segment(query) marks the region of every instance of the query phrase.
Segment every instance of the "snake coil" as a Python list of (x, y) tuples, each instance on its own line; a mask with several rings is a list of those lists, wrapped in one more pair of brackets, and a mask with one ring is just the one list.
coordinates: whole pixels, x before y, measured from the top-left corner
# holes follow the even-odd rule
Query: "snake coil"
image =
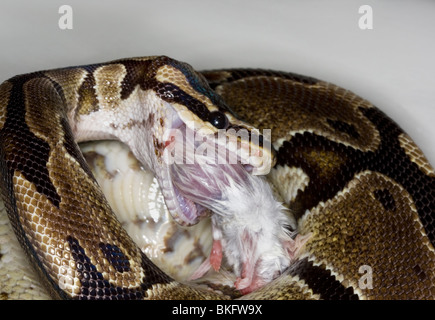
[(421, 151), (407, 134), (392, 120), (369, 102), (342, 88), (313, 78), (290, 73), (256, 69), (233, 69), (196, 72), (188, 65), (163, 56), (125, 59), (104, 63), (30, 73), (9, 79), (0, 85), (0, 157), (2, 198), (17, 237), (54, 298), (95, 299), (221, 299), (230, 297), (218, 292), (175, 281), (157, 267), (141, 252), (118, 222), (77, 146), (78, 142), (87, 140), (116, 139), (126, 143), (138, 159), (159, 176), (161, 185), (165, 178), (160, 174), (162, 167), (160, 159), (165, 144), (160, 130), (171, 125), (167, 112), (171, 107), (182, 121), (191, 121), (214, 130), (225, 128), (271, 129), (276, 162), (268, 176), (295, 217), (299, 234), (313, 234), (292, 266), (278, 278), (244, 298), (267, 299), (433, 299), (435, 295), (435, 172)]

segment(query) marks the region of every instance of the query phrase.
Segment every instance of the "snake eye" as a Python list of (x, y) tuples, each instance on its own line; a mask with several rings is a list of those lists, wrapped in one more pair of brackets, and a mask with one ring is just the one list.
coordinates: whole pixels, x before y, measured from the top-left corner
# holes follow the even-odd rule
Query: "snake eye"
[(229, 123), (229, 121), (225, 114), (219, 111), (215, 111), (210, 113), (208, 121), (214, 126), (219, 129), (225, 129), (228, 127)]

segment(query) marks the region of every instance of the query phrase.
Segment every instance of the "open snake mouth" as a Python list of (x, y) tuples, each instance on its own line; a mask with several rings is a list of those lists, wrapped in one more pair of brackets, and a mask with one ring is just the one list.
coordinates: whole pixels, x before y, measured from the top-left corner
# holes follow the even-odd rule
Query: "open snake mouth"
[(263, 152), (264, 143), (260, 148), (258, 143), (259, 139), (252, 139), (252, 133), (246, 129), (239, 130), (231, 129), (214, 130), (210, 127), (204, 126), (196, 129), (194, 121), (184, 122), (174, 116), (171, 130), (165, 134), (165, 142), (163, 171), (160, 175), (162, 191), (169, 211), (176, 222), (184, 226), (194, 225), (213, 211), (217, 210), (216, 206), (222, 197), (222, 190), (236, 184), (243, 185), (248, 173), (256, 174), (255, 170), (271, 162), (270, 153)]

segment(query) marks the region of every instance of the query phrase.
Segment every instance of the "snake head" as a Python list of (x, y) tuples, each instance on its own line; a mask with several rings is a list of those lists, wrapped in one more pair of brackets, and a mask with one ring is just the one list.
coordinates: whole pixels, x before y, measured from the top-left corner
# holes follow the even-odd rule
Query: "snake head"
[[(205, 79), (188, 65), (163, 56), (161, 61), (155, 68), (153, 94), (154, 108), (159, 114), (159, 120), (154, 122), (153, 135), (150, 144), (151, 153), (154, 157), (151, 162), (151, 169), (156, 173), (168, 208), (173, 218), (181, 225), (194, 225), (204, 216), (208, 215), (213, 208), (206, 201), (201, 204), (188, 197), (185, 191), (177, 187), (177, 181), (180, 177), (180, 171), (198, 177), (202, 172), (211, 170), (201, 170), (205, 166), (212, 166), (212, 174), (200, 176), (199, 183), (191, 183), (191, 189), (201, 194), (206, 198), (219, 198), (222, 192), (216, 192), (217, 180), (221, 179), (232, 172), (242, 169), (253, 175), (263, 175), (268, 173), (275, 162), (270, 141), (270, 132), (263, 134), (258, 130), (237, 118), (221, 97), (212, 90)], [(239, 168), (235, 170), (229, 166), (238, 166)]]

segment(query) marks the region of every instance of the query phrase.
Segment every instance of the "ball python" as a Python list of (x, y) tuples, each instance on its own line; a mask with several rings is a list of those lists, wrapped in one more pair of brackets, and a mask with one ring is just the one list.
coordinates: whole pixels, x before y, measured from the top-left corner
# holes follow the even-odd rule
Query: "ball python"
[(10, 78), (0, 86), (0, 151), (3, 201), (17, 237), (53, 298), (68, 299), (227, 299), (233, 297), (211, 288), (205, 289), (183, 281), (176, 281), (156, 266), (135, 244), (119, 224), (76, 144), (86, 140), (116, 139), (128, 145), (140, 162), (156, 174), (172, 216), (179, 224), (194, 224), (204, 214), (201, 206), (190, 204), (193, 216), (180, 207), (183, 196), (171, 194), (170, 176), (162, 158), (168, 143), (165, 133), (168, 129), (192, 123), (201, 130), (216, 132), (223, 129), (246, 130), (251, 134), (257, 129), (271, 129), (273, 150), (264, 149), (263, 141), (248, 146), (253, 152), (242, 156), (247, 170), (258, 175), (267, 174), (297, 222), (296, 228), (299, 235), (311, 235), (290, 267), (274, 280), (242, 298), (253, 299), (433, 299), (435, 295), (435, 172), (420, 149), (397, 124), (372, 104), (349, 91), (324, 81), (288, 72), (254, 69), (233, 69), (196, 72), (189, 65), (164, 56), (124, 59), (104, 63), (35, 72)]

